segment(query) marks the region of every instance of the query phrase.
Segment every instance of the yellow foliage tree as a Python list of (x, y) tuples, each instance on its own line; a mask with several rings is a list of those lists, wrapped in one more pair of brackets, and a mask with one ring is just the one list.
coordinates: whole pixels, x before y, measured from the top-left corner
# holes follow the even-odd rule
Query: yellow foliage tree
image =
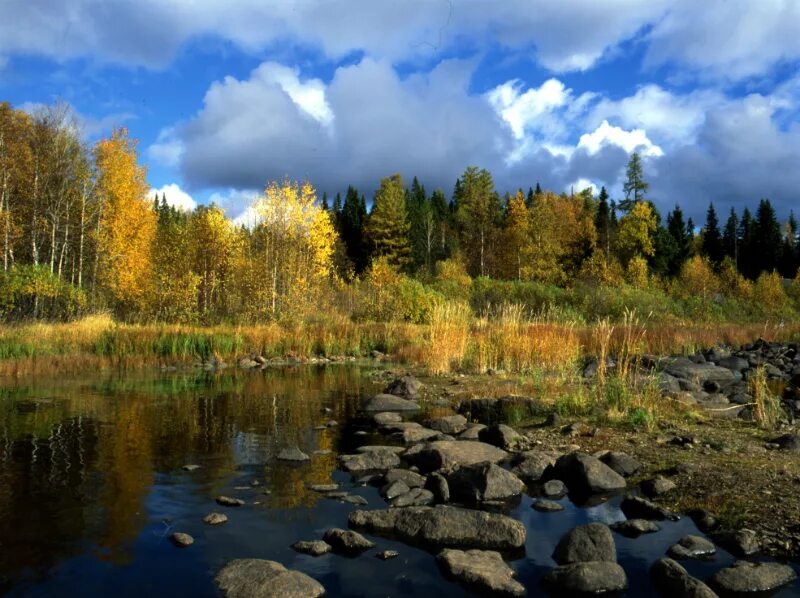
[(753, 290), (754, 301), (756, 305), (768, 313), (778, 313), (786, 309), (789, 303), (789, 298), (786, 292), (782, 279), (778, 273), (773, 271), (772, 273), (762, 272), (756, 281)]
[(213, 205), (196, 208), (191, 218), (189, 227), (192, 246), (193, 268), (199, 278), (197, 286), (198, 311), (206, 319), (215, 319), (228, 313), (229, 297), (229, 283), (232, 275), (233, 263), (239, 246), (233, 226), (220, 207)]
[(516, 195), (510, 200), (508, 205), (504, 244), (505, 254), (503, 264), (506, 277), (520, 280), (530, 276), (530, 268), (529, 263), (532, 249), (531, 222), (531, 216), (525, 202), (525, 195), (519, 190)]
[(142, 308), (147, 300), (151, 276), (151, 251), (156, 228), (156, 216), (147, 197), (146, 169), (137, 163), (136, 141), (129, 138), (125, 129), (114, 130), (110, 138), (99, 141), (94, 148), (97, 176), (96, 190), (102, 202), (97, 242), (99, 258), (97, 284), (107, 295), (112, 305), (124, 316)]
[(630, 212), (620, 220), (616, 240), (616, 248), (623, 264), (627, 264), (635, 256), (649, 257), (655, 254), (653, 239), (657, 227), (656, 216), (650, 204), (646, 202), (636, 202)]
[(697, 255), (686, 261), (682, 267), (677, 283), (675, 287), (677, 295), (685, 299), (693, 297), (699, 297), (704, 302), (709, 301), (720, 288), (720, 282), (711, 265), (708, 258)]
[(626, 281), (631, 285), (637, 288), (644, 288), (647, 286), (649, 278), (648, 273), (648, 265), (646, 260), (640, 256), (634, 256), (628, 263), (625, 275)]

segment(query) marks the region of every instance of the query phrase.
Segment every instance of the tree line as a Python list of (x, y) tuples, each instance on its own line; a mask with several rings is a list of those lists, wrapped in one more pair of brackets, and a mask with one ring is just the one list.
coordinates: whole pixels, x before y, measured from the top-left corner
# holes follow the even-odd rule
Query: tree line
[(90, 146), (83, 142), (76, 119), (64, 105), (50, 106), (30, 114), (0, 102), (0, 244), (4, 256), (0, 286), (0, 314), (7, 320), (25, 318), (66, 318), (105, 308), (123, 319), (214, 322), (226, 320), (255, 321), (317, 311), (325, 304), (353, 304), (353, 290), (382, 268), (426, 283), (456, 265), (470, 278), (534, 282), (566, 288), (580, 281), (600, 285), (664, 285), (676, 277), (741, 279), (741, 286), (767, 272), (793, 279), (800, 268), (800, 241), (794, 214), (781, 224), (769, 200), (762, 198), (754, 212), (732, 210), (722, 226), (712, 203), (699, 229), (677, 206), (664, 218), (647, 196), (648, 186), (639, 155), (630, 158), (622, 197), (613, 200), (604, 188), (565, 195), (536, 187), (500, 195), (488, 170), (468, 166), (449, 195), (439, 188), (430, 193), (416, 177), (408, 186), (398, 173), (384, 178), (368, 203), (366, 194), (351, 185), (344, 194), (318, 196), (311, 184), (287, 181), (270, 183), (252, 207), (257, 218), (253, 226), (236, 226), (217, 205), (200, 206), (190, 212), (171, 207), (167, 196), (152, 198), (134, 141), (123, 128)]

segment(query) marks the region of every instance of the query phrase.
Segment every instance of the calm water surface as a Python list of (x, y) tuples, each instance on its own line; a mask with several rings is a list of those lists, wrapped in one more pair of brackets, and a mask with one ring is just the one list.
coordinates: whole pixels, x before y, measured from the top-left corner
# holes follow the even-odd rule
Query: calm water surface
[[(329, 527), (345, 527), (353, 506), (326, 499), (306, 488), (307, 484), (337, 482), (366, 498), (373, 509), (386, 506), (374, 487), (354, 487), (349, 476), (336, 470), (335, 454), (380, 440), (374, 436), (357, 436), (359, 397), (380, 390), (367, 369), (342, 365), (245, 372), (84, 375), (79, 377), (39, 377), (0, 381), (0, 592), (12, 596), (217, 596), (212, 575), (230, 559), (248, 557), (273, 559), (317, 578), (332, 596), (456, 596), (468, 594), (441, 576), (430, 553), (377, 537), (378, 548), (353, 559), (331, 554), (316, 558), (296, 553), (288, 547), (296, 540), (318, 539)], [(554, 564), (549, 555), (561, 535), (577, 524), (593, 521), (612, 522), (623, 519), (616, 499), (592, 508), (576, 508), (565, 499), (566, 511), (547, 515), (533, 510), (528, 496), (511, 513), (530, 530), (524, 557), (511, 562), (532, 597), (540, 593), (539, 577)], [(698, 532), (690, 520), (664, 524), (661, 532), (631, 540), (615, 535), (620, 561), (628, 573), (631, 589), (626, 596), (654, 596), (646, 571), (681, 535)], [(294, 443), (313, 456), (311, 462), (298, 466), (275, 461), (278, 450)], [(690, 572), (702, 578), (735, 559), (721, 551), (714, 562), (685, 562)], [(186, 549), (175, 548), (166, 537), (175, 530), (193, 535), (196, 544)], [(202, 524), (201, 517), (214, 510), (226, 512), (229, 523), (213, 527)], [(213, 499), (221, 494), (243, 498), (247, 504), (238, 508), (217, 507)], [(373, 556), (381, 549), (397, 549), (402, 556), (384, 563)], [(339, 427), (314, 430), (331, 418), (340, 422)], [(798, 586), (783, 590), (780, 596), (800, 596)], [(202, 465), (194, 473), (181, 470), (188, 462)]]

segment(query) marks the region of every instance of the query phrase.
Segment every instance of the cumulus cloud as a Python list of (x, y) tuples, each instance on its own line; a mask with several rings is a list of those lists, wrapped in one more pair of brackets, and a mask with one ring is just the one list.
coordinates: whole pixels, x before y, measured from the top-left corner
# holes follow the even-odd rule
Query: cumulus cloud
[(151, 199), (160, 199), (165, 196), (167, 204), (180, 210), (190, 212), (196, 208), (197, 204), (195, 200), (177, 184), (170, 183), (156, 189), (151, 189), (148, 195)]
[(147, 148), (147, 154), (150, 160), (157, 162), (165, 166), (174, 167), (178, 166), (184, 153), (184, 147), (183, 143), (176, 135), (174, 127), (168, 127), (160, 131), (155, 142)]
[(620, 147), (629, 153), (637, 151), (646, 156), (662, 156), (663, 152), (660, 147), (652, 143), (643, 129), (635, 129), (628, 131), (616, 126), (611, 125), (605, 120), (593, 132), (581, 135), (578, 144), (578, 148), (584, 148), (591, 155), (598, 153), (604, 145), (614, 145)]

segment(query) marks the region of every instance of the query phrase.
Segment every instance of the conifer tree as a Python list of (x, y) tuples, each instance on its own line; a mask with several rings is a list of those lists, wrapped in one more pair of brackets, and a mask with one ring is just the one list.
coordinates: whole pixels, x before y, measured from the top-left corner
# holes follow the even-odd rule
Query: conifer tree
[(739, 269), (742, 274), (747, 277), (753, 279), (757, 276), (755, 257), (753, 254), (754, 248), (753, 235), (754, 237), (754, 222), (749, 208), (745, 206), (739, 225), (739, 233), (738, 235), (740, 243), (739, 256)]
[(609, 197), (606, 188), (602, 185), (598, 198), (598, 203), (595, 218), (595, 227), (597, 231), (598, 239), (598, 245), (608, 256), (610, 253), (612, 237), (610, 207), (608, 201)]
[(753, 239), (754, 256), (756, 260), (756, 268), (754, 276), (764, 271), (769, 273), (776, 269), (779, 265), (782, 243), (781, 229), (774, 209), (768, 199), (761, 199), (756, 216)]
[(457, 201), (457, 216), (462, 228), (462, 236), (465, 240), (464, 249), (467, 254), (470, 274), (477, 276), (488, 276), (491, 272), (492, 259), (491, 250), (498, 230), (497, 223), (500, 213), (500, 202), (490, 173), (486, 170), (480, 170), (476, 167), (468, 167), (462, 176), (457, 187), (458, 193), (454, 196)]
[(738, 217), (734, 208), (732, 207), (724, 228), (722, 241), (725, 256), (730, 258), (738, 270), (739, 248), (739, 242)]
[(713, 265), (718, 266), (721, 262), (724, 256), (724, 250), (722, 242), (722, 237), (719, 228), (719, 223), (713, 203), (710, 203), (707, 213), (706, 222), (703, 233), (703, 239), (702, 248), (703, 252), (709, 259)]
[(368, 260), (368, 247), (364, 233), (364, 228), (367, 216), (365, 202), (363, 198), (354, 187), (348, 186), (343, 206), (340, 211), (338, 232), (345, 247), (346, 253), (353, 266), (355, 273), (359, 274), (366, 268)]
[(625, 194), (625, 199), (620, 202), (620, 209), (627, 213), (630, 212), (634, 205), (644, 200), (648, 189), (649, 185), (644, 179), (643, 168), (640, 155), (635, 151), (631, 156), (628, 163), (626, 173), (626, 181), (623, 186), (623, 190)]
[(376, 193), (372, 211), (369, 216), (365, 230), (373, 250), (373, 255), (378, 257), (385, 256), (389, 263), (401, 269), (405, 269), (411, 264), (411, 250), (408, 237), (410, 226), (408, 218), (404, 185), (400, 174), (395, 174), (389, 177), (382, 179), (380, 187)]
[(669, 234), (674, 242), (674, 252), (668, 263), (668, 274), (675, 275), (679, 274), (684, 263), (689, 257), (691, 250), (691, 241), (681, 208), (676, 203), (674, 210), (668, 214), (667, 221), (667, 230)]

